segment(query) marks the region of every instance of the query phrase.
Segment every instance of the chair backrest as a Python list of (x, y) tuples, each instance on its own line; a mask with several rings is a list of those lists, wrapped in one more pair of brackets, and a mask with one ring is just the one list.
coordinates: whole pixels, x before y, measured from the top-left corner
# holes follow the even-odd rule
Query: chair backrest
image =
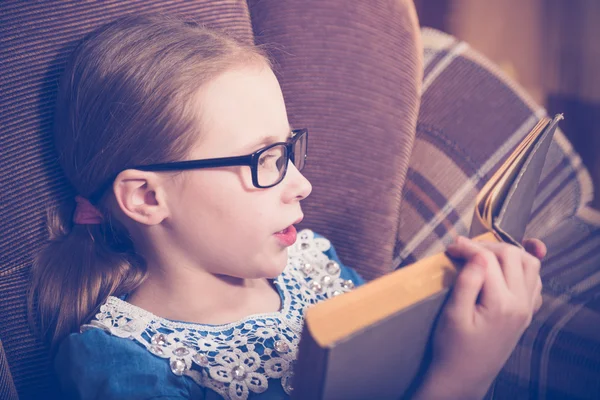
[(418, 109), (421, 68), (418, 27), (412, 2), (408, 0), (389, 0), (377, 2), (348, 2), (344, 0), (309, 0), (301, 2), (220, 0), (174, 1), (130, 0), (83, 3), (63, 2), (24, 3), (11, 1), (0, 3), (0, 128), (0, 322), (0, 335), (20, 399), (51, 397), (56, 390), (47, 348), (29, 330), (26, 320), (26, 299), (31, 258), (46, 238), (45, 211), (74, 194), (56, 162), (51, 139), (51, 124), (58, 78), (68, 55), (78, 41), (91, 30), (119, 16), (132, 13), (161, 12), (180, 15), (216, 28), (227, 30), (240, 40), (252, 42), (254, 29), (256, 42), (267, 45), (274, 58), (293, 126), (306, 126), (311, 130), (310, 163), (305, 172), (315, 187), (305, 206), (306, 226), (331, 237), (345, 263), (356, 267), (368, 279), (390, 270), (402, 190), (412, 146)]
[(48, 350), (29, 330), (26, 318), (26, 300), (31, 257), (46, 238), (45, 215), (46, 209), (73, 194), (55, 159), (51, 136), (51, 126), (57, 82), (67, 56), (79, 40), (93, 29), (122, 15), (134, 13), (161, 12), (179, 15), (229, 32), (240, 40), (252, 42), (252, 32), (246, 3), (242, 1), (214, 0), (180, 1), (142, 0), (138, 1), (76, 2), (44, 2), (38, 3), (4, 2), (0, 5), (0, 63), (2, 71), (0, 85), (0, 230), (0, 334), (15, 384), (21, 399), (51, 398), (56, 389), (52, 376)]
[(305, 217), (304, 225), (331, 238), (343, 261), (370, 279), (392, 270), (392, 259), (398, 231), (398, 212), (414, 138), (419, 105), (422, 68), (420, 34), (413, 2), (408, 0), (362, 1), (330, 0), (305, 0), (300, 2), (272, 0), (248, 0), (256, 42), (273, 46), (272, 52), (278, 64), (276, 71), (281, 82), (291, 123), (308, 127), (310, 132), (309, 162), (304, 172), (314, 186), (313, 193), (304, 201)]

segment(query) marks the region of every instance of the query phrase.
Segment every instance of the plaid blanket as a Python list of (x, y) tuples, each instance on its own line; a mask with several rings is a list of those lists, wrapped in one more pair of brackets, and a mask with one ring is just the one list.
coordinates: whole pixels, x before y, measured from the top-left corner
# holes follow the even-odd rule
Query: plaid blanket
[[(458, 235), (468, 234), (477, 192), (545, 112), (489, 61), (452, 36), (425, 28), (422, 32), (425, 70), (422, 88), (422, 98), (415, 142), (403, 194), (393, 268), (399, 268), (423, 257), (440, 251)], [(543, 263), (542, 272), (544, 304), (498, 377), (491, 397), (498, 399), (598, 398), (600, 394), (600, 237), (600, 213), (585, 206), (593, 197), (591, 180), (580, 159), (562, 133), (558, 130), (548, 155), (526, 236), (540, 238), (548, 245), (549, 253)]]

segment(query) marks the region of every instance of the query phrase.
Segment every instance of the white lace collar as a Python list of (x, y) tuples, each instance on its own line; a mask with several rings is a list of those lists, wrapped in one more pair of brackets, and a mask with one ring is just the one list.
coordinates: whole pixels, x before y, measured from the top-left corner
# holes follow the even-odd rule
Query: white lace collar
[(268, 389), (269, 380), (279, 379), (285, 392), (290, 394), (292, 390), (293, 365), (296, 359), (302, 329), (304, 310), (309, 305), (353, 289), (353, 282), (340, 278), (341, 267), (322, 253), (330, 248), (330, 242), (324, 238), (316, 238), (312, 230), (299, 231), (297, 242), (288, 249), (288, 262), (284, 272), (273, 281), (282, 297), (282, 309), (277, 312), (251, 315), (239, 321), (222, 325), (207, 325), (172, 321), (160, 317), (115, 297), (109, 297), (90, 324), (82, 326), (82, 331), (91, 328), (101, 328), (115, 336), (134, 340), (156, 356), (167, 359), (174, 374), (188, 376), (201, 386), (212, 389), (226, 399), (246, 400), (250, 392), (261, 393)]

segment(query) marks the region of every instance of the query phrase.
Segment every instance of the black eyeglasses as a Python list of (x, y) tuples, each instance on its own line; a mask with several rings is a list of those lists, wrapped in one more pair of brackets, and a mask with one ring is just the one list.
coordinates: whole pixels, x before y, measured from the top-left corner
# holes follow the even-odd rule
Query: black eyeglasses
[[(175, 171), (233, 166), (242, 166), (247, 165), (251, 167), (253, 185), (258, 188), (270, 188), (280, 183), (285, 177), (290, 159), (299, 172), (305, 167), (307, 155), (308, 129), (303, 129), (292, 130), (290, 140), (271, 144), (251, 154), (243, 156), (193, 160), (134, 166), (125, 169), (132, 169), (157, 172), (164, 171)], [(90, 201), (98, 200), (114, 179), (113, 179), (94, 195), (90, 196)]]

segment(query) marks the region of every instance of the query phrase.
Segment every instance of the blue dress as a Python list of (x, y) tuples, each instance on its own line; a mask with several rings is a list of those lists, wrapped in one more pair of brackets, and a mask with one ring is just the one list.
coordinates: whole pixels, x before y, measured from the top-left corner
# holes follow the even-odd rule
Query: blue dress
[(109, 297), (93, 320), (82, 327), (81, 332), (69, 335), (60, 345), (55, 360), (55, 368), (66, 397), (76, 399), (241, 399), (288, 399), (292, 390), (293, 368), (297, 355), (305, 307), (348, 291), (364, 282), (356, 272), (342, 265), (329, 241), (309, 230), (299, 232), (297, 242), (288, 249), (288, 263), (282, 274), (273, 280), (281, 298), (281, 309), (277, 312), (251, 315), (239, 321), (222, 325), (207, 325), (168, 320), (154, 315), (119, 298)]

